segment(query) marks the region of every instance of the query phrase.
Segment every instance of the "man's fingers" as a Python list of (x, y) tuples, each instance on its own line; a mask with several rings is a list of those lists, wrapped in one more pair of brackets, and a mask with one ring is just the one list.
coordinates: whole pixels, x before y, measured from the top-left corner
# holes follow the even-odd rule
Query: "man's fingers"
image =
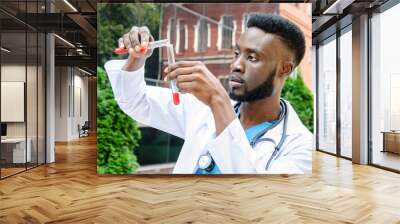
[(189, 74), (191, 75), (181, 75), (177, 76), (176, 81), (177, 83), (190, 82), (197, 80), (197, 76), (193, 74)]
[(131, 45), (134, 49), (135, 46), (140, 44), (139, 39), (139, 28), (135, 26), (134, 26), (129, 33), (129, 40), (131, 44)]
[(182, 67), (176, 68), (176, 69), (172, 71), (167, 74), (168, 80), (173, 80), (177, 78), (179, 76), (184, 76), (195, 73), (195, 72), (199, 72), (201, 69), (200, 67), (196, 66), (192, 66), (190, 67)]
[(185, 67), (189, 67), (198, 66), (202, 65), (202, 63), (198, 61), (180, 61), (173, 64), (171, 64), (163, 71), (165, 72), (169, 72), (175, 70), (176, 68)]
[(198, 86), (195, 82), (184, 82), (180, 83), (177, 83), (177, 85), (178, 89), (182, 92), (189, 93), (191, 93), (197, 90)]
[(140, 27), (139, 29), (140, 43), (142, 47), (147, 47), (150, 39), (150, 32), (148, 28), (144, 26), (145, 27)]
[(123, 39), (122, 41), (124, 45), (124, 47), (128, 49), (132, 47), (131, 44), (129, 37), (129, 36), (128, 32), (127, 34), (124, 34), (122, 38)]
[[(122, 36), (118, 41), (118, 47), (120, 48), (124, 48), (128, 49), (132, 48), (133, 50), (134, 51), (130, 50), (130, 54), (135, 53), (140, 53), (144, 55), (149, 56), (151, 55), (152, 51), (151, 49), (147, 49), (144, 53), (142, 47), (148, 47), (148, 43), (155, 40), (154, 39), (151, 35), (150, 30), (145, 26), (141, 27), (133, 26), (130, 31)], [(143, 46), (140, 45), (143, 44)]]

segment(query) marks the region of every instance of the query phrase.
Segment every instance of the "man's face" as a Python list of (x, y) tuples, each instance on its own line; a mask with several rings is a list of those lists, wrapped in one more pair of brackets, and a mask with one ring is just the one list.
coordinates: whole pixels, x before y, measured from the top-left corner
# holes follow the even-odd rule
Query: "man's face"
[(255, 27), (251, 27), (240, 37), (234, 51), (235, 58), (231, 66), (231, 73), (229, 77), (230, 83), (229, 81), (230, 90), (229, 94), (232, 99), (238, 101), (249, 102), (266, 98), (271, 96), (275, 90), (274, 86), (277, 68), (277, 63), (281, 56), (279, 50), (283, 51), (281, 42), (277, 36), (272, 34), (268, 34)]

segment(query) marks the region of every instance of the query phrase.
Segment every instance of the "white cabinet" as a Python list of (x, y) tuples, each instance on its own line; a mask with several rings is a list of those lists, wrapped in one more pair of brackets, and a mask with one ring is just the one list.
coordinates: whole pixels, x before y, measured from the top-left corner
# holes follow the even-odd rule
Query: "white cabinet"
[[(2, 139), (1, 142), (2, 146), (11, 147), (12, 149), (12, 163), (20, 163), (31, 162), (31, 156), (32, 158), (31, 150), (32, 142), (30, 138), (28, 138), (26, 142), (27, 144), (27, 149), (25, 153), (25, 139), (23, 138), (8, 138), (6, 139)], [(24, 160), (27, 159), (26, 161)]]

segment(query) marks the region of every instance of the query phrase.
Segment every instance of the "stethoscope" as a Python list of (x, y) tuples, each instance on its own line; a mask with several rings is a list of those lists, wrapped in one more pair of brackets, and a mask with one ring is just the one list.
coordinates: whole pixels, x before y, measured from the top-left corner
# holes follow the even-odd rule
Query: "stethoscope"
[[(281, 113), (277, 121), (272, 125), (262, 130), (256, 134), (254, 138), (250, 141), (250, 145), (253, 149), (257, 143), (264, 141), (272, 142), (275, 146), (274, 150), (267, 163), (265, 170), (268, 170), (273, 159), (277, 160), (282, 152), (281, 148), (286, 138), (287, 124), (288, 113), (287, 106), (285, 101), (281, 99), (280, 102)], [(280, 140), (277, 145), (274, 140), (270, 138), (262, 138), (266, 132), (275, 127), (283, 120), (283, 126), (282, 135)], [(207, 171), (211, 171), (214, 167), (215, 163), (211, 155), (207, 152), (208, 153), (199, 157), (198, 164), (199, 168)], [(234, 107), (235, 112), (238, 117), (240, 117), (240, 108), (241, 102), (238, 102)]]

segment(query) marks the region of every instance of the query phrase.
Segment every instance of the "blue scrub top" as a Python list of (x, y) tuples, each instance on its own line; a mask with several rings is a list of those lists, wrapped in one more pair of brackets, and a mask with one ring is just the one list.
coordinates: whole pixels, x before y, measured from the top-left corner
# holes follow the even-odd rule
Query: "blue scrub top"
[[(274, 124), (275, 121), (271, 122), (264, 122), (251, 127), (245, 130), (245, 133), (248, 140), (250, 142), (258, 133)], [(198, 168), (195, 174), (221, 174), (221, 172), (216, 163), (215, 164), (214, 168), (210, 171), (208, 172), (204, 170)], [(214, 161), (215, 163), (215, 160)]]

